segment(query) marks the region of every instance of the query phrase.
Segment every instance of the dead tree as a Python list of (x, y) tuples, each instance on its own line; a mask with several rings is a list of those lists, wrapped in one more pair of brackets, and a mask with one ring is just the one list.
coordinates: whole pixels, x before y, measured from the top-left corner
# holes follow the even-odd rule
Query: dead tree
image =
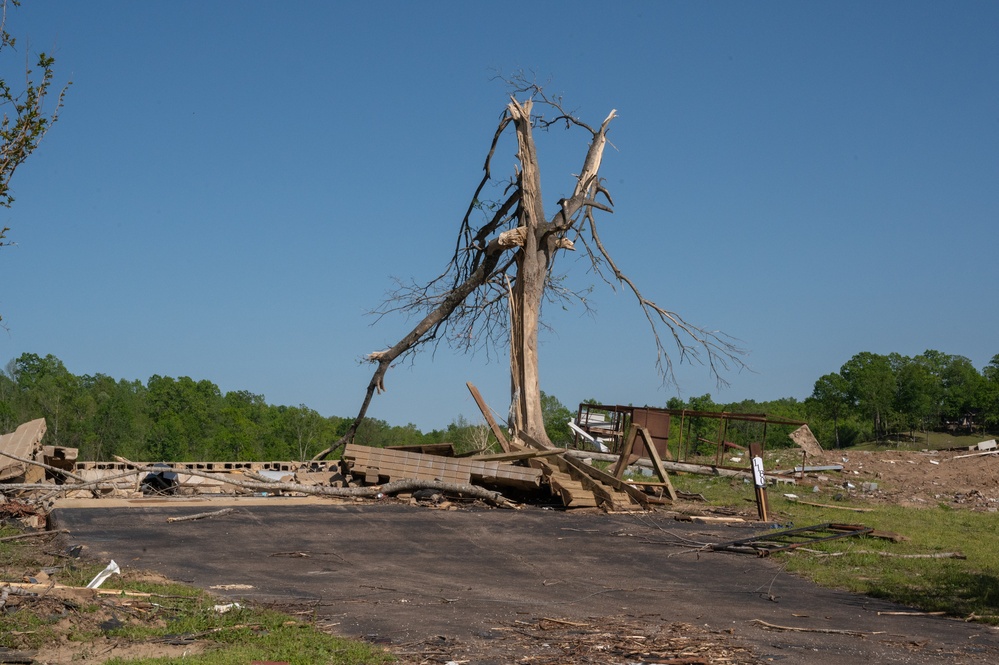
[[(485, 161), (484, 173), (462, 220), (454, 252), (444, 272), (426, 284), (400, 284), (377, 315), (400, 312), (421, 317), (415, 327), (393, 347), (371, 353), (365, 358), (376, 365), (357, 418), (341, 440), (315, 457), (320, 460), (352, 440), (376, 392), (384, 391), (384, 376), (391, 365), (425, 344), (446, 341), (465, 350), (509, 341), (511, 374), (510, 429), (545, 445), (550, 445), (543, 423), (538, 370), (538, 336), (542, 303), (547, 299), (583, 297), (566, 290), (553, 279), (552, 269), (558, 250), (573, 250), (577, 241), (583, 245), (596, 272), (613, 285), (602, 273), (609, 269), (615, 281), (632, 293), (650, 325), (657, 354), (656, 366), (667, 384), (674, 381), (673, 360), (663, 341), (672, 337), (678, 358), (706, 362), (714, 376), (723, 382), (720, 371), (734, 364), (741, 367), (740, 350), (725, 334), (695, 326), (643, 296), (635, 284), (617, 267), (597, 233), (595, 211), (612, 212), (613, 202), (599, 176), (609, 125), (617, 114), (613, 109), (598, 127), (591, 127), (564, 109), (560, 98), (549, 98), (539, 85), (519, 85), (500, 119)], [(588, 132), (591, 140), (571, 195), (558, 201), (558, 211), (546, 218), (542, 197), (534, 129), (547, 130), (556, 125)], [(481, 198), (488, 185), (495, 185), (490, 168), (501, 137), (512, 126), (516, 138), (518, 167), (497, 200), (485, 204)], [(475, 215), (484, 215), (481, 223), (472, 222)]]

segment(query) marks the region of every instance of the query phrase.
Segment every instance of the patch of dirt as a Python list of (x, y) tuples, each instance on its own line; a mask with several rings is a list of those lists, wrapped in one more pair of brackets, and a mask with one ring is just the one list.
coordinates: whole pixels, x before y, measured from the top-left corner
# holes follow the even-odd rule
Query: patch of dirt
[[(203, 640), (190, 640), (175, 645), (161, 639), (138, 642), (124, 638), (107, 636), (108, 631), (126, 624), (163, 625), (163, 621), (152, 602), (147, 598), (100, 595), (89, 589), (55, 587), (60, 574), (54, 571), (51, 577), (40, 574), (40, 570), (75, 566), (75, 561), (56, 550), (55, 545), (36, 539), (20, 541), (17, 559), (2, 568), (3, 579), (23, 579), (27, 581), (34, 577), (54, 583), (51, 587), (22, 594), (11, 588), (0, 612), (11, 616), (22, 611), (41, 620), (41, 625), (30, 630), (12, 631), (5, 641), (13, 649), (0, 648), (0, 662), (5, 662), (11, 651), (30, 655), (34, 663), (48, 665), (97, 665), (111, 658), (181, 657), (202, 653), (210, 642)], [(164, 576), (142, 571), (126, 571), (122, 577), (132, 582), (170, 583)]]
[(736, 665), (757, 665), (767, 662), (754, 656), (750, 650), (736, 643), (728, 634), (702, 629), (687, 623), (669, 623), (630, 621), (623, 617), (592, 617), (585, 622), (546, 617), (535, 621), (519, 621), (515, 624), (493, 629), (479, 636), (490, 641), (489, 657), (483, 659), (480, 646), (470, 647), (441, 636), (434, 640), (394, 646), (391, 650), (402, 665), (454, 662), (473, 662), (479, 665), (504, 665), (515, 662), (529, 662), (535, 665), (569, 665), (580, 663), (671, 663), (675, 665), (695, 665), (713, 663)]
[[(987, 512), (999, 512), (999, 455), (968, 456), (974, 451), (863, 451), (841, 450), (824, 452), (821, 459), (809, 457), (807, 466), (841, 464), (844, 470), (806, 473), (804, 479), (798, 479), (799, 488), (793, 491), (803, 499), (808, 499), (809, 490), (819, 489), (810, 493), (825, 500), (831, 498), (858, 498), (866, 501), (912, 507), (928, 507), (943, 504), (956, 508)], [(794, 464), (800, 466), (800, 456)]]
[(34, 654), (35, 663), (42, 665), (99, 665), (112, 658), (130, 659), (151, 658), (182, 658), (202, 653), (207, 643), (199, 642), (182, 645), (173, 645), (160, 642), (136, 642), (121, 638), (102, 637), (84, 642), (63, 640), (53, 644), (47, 644)]

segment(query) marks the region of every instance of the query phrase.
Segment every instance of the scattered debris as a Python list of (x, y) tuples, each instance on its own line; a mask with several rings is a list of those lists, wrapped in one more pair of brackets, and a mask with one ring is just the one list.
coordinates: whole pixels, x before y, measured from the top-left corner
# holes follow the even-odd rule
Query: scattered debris
[(966, 555), (960, 552), (948, 552), (921, 554), (902, 554), (873, 550), (851, 550), (848, 552), (838, 552), (830, 553), (808, 550), (809, 552), (818, 556), (831, 557), (848, 555), (869, 554), (892, 558), (917, 559), (967, 559)]
[(825, 523), (813, 526), (788, 529), (717, 544), (710, 545), (710, 550), (740, 553), (752, 553), (763, 558), (775, 552), (786, 551), (807, 545), (847, 537), (870, 534), (874, 529), (859, 525)]
[(220, 614), (226, 613), (230, 611), (235, 609), (237, 610), (243, 607), (237, 602), (233, 602), (231, 603), (221, 604), (217, 604), (212, 607), (214, 611)]
[(791, 440), (801, 448), (806, 454), (814, 456), (819, 456), (823, 453), (821, 446), (807, 424), (803, 424), (788, 435)]
[(999, 455), (999, 450), (986, 450), (988, 451), (961, 455), (957, 455), (951, 459), (960, 459), (967, 458), (984, 456)]
[(232, 508), (219, 509), (220, 510), (179, 517), (170, 517), (166, 520), (168, 523), (197, 520), (219, 516), (225, 515), (233, 512)]
[(44, 480), (44, 468), (28, 460), (39, 452), (39, 445), (46, 431), (46, 423), (44, 419), (37, 419), (21, 425), (12, 433), (0, 436), (0, 482), (38, 483)]
[(111, 560), (104, 570), (97, 574), (85, 588), (92, 589), (98, 589), (111, 575), (120, 574), (120, 566), (113, 560)]
[(853, 512), (872, 512), (874, 509), (827, 504), (800, 500), (796, 496), (784, 494), (790, 501), (804, 505), (816, 507), (852, 511)]
[(762, 620), (756, 619), (751, 622), (760, 625), (767, 629), (800, 632), (810, 632), (830, 634), (837, 634), (857, 636), (867, 636), (885, 634), (885, 631), (863, 631), (823, 628), (808, 628), (784, 626), (769, 623)]

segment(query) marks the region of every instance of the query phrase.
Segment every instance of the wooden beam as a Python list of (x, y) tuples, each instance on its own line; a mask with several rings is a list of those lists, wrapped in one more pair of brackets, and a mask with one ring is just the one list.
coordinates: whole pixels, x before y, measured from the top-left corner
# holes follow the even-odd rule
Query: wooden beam
[(502, 449), (506, 453), (511, 452), (511, 447), (502, 430), (493, 418), (490, 410), (477, 388), (470, 382), (466, 382), (467, 387), (493, 433), (497, 438)]
[(664, 483), (672, 501), (676, 502), (678, 498), (675, 490), (663, 465), (663, 463), (648, 431), (645, 427), (638, 425), (633, 425), (643, 439), (653, 465), (653, 467), (662, 482)]
[(611, 474), (617, 479), (621, 480), (633, 454), (633, 452), (638, 435), (638, 426), (632, 428), (630, 433), (620, 453), (620, 456)]
[(560, 455), (566, 451), (559, 449), (552, 449), (550, 450), (527, 450), (505, 453), (477, 455), (464, 458), (464, 459), (480, 461), (516, 461), (541, 457)]
[(592, 478), (597, 481), (610, 486), (619, 491), (627, 493), (633, 500), (644, 508), (648, 507), (649, 497), (644, 492), (624, 481), (615, 477), (608, 473), (569, 456), (564, 456), (564, 461), (578, 471)]

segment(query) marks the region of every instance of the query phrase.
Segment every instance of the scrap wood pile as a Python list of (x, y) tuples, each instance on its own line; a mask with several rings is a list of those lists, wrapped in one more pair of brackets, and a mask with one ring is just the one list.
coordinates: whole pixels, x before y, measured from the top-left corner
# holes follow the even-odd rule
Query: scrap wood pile
[[(20, 425), (15, 432), (0, 437), (0, 518), (15, 518), (31, 527), (43, 527), (45, 515), (55, 499), (111, 497), (129, 499), (159, 495), (241, 495), (246, 496), (311, 495), (348, 498), (381, 497), (392, 495), (433, 498), (436, 503), (444, 496), (482, 501), (499, 507), (511, 507), (522, 501), (555, 502), (567, 508), (599, 508), (612, 511), (646, 509), (651, 504), (670, 501), (662, 487), (646, 492), (562, 449), (548, 447), (525, 437), (503, 442), (505, 452), (457, 456), (451, 444), (394, 448), (375, 448), (352, 444), (345, 446), (341, 460), (305, 462), (218, 462), (145, 464), (117, 457), (115, 462), (77, 462), (77, 449), (42, 445), (46, 429), (44, 418)], [(30, 516), (38, 523), (26, 523)]]
[[(508, 662), (522, 661), (538, 665), (571, 665), (579, 663), (702, 665), (721, 663), (732, 665), (754, 665), (765, 662), (757, 657), (728, 632), (714, 631), (686, 623), (663, 621), (640, 621), (626, 617), (589, 617), (584, 620), (555, 617), (541, 617), (528, 621), (520, 620), (508, 625), (498, 626), (489, 631), (490, 653), (505, 656)], [(449, 640), (443, 641), (439, 639), (405, 645), (392, 651), (405, 663), (448, 662), (469, 662), (482, 653), (475, 644), (466, 648)]]

